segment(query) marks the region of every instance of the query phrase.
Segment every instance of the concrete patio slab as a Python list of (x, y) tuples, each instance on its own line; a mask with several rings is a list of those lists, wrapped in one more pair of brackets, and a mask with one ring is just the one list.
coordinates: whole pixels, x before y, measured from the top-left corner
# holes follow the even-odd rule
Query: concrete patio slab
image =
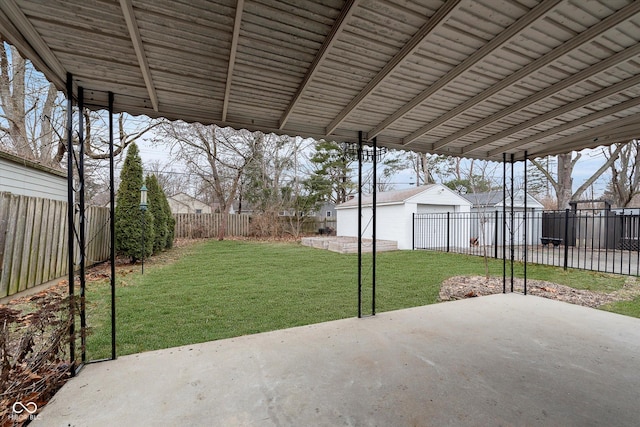
[(379, 426), (638, 426), (640, 415), (640, 320), (597, 310), (531, 296), (508, 293), (385, 313), (367, 319), (350, 319), (122, 357), (115, 361), (89, 365), (75, 378), (68, 382), (42, 411), (34, 426)]

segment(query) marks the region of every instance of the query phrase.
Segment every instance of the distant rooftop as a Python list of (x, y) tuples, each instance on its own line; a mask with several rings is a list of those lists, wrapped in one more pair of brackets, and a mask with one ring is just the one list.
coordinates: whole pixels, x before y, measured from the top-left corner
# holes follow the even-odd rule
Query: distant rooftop
[[(436, 186), (438, 184), (427, 184), (422, 186), (399, 190), (395, 190), (382, 192), (378, 192), (376, 198), (376, 203), (379, 204), (401, 202)], [(352, 199), (339, 205), (339, 207), (349, 207), (358, 205), (358, 195)], [(362, 203), (364, 205), (371, 205), (373, 201), (372, 195), (363, 196)]]

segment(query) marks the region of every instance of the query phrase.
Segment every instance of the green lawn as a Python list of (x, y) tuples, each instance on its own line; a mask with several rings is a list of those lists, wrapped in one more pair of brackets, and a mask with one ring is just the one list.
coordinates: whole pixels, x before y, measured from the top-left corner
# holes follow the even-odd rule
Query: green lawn
[[(140, 275), (138, 265), (131, 273), (118, 277), (117, 298), (117, 333), (118, 355), (207, 341), (355, 316), (357, 312), (357, 257), (304, 247), (295, 243), (231, 241), (217, 241), (213, 240), (174, 250), (162, 257), (170, 261), (146, 263), (144, 275)], [(378, 312), (436, 303), (442, 280), (455, 275), (484, 275), (484, 260), (480, 257), (422, 251), (395, 251), (378, 253), (376, 305)], [(98, 359), (110, 356), (110, 297), (108, 284), (104, 282), (89, 283), (87, 294), (88, 320), (92, 332), (88, 339), (87, 352), (89, 359)], [(620, 288), (624, 284), (625, 277), (575, 270), (568, 272), (553, 267), (528, 265), (528, 278), (547, 280), (583, 289), (610, 291)], [(364, 313), (370, 312), (371, 254), (364, 254)], [(502, 260), (489, 260), (490, 274), (502, 276)], [(521, 276), (522, 265), (516, 269), (516, 275)]]
[(605, 310), (629, 316), (640, 318), (640, 297), (636, 297), (635, 299), (628, 301), (621, 301), (609, 304), (602, 307)]

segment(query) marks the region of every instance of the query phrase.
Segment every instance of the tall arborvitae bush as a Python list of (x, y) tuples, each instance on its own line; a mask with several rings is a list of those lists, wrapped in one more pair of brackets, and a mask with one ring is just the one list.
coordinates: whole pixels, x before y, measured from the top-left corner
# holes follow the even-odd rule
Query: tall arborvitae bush
[(167, 219), (167, 231), (166, 248), (172, 248), (175, 236), (175, 226), (176, 222), (170, 207), (168, 200), (165, 194), (164, 201), (164, 209)]
[[(153, 216), (149, 210), (140, 211), (140, 190), (143, 184), (143, 178), (142, 163), (137, 145), (133, 142), (129, 147), (120, 176), (120, 185), (117, 193), (115, 214), (116, 248), (119, 254), (130, 257), (132, 262), (142, 259), (143, 253), (145, 258), (151, 256), (154, 242), (154, 231)], [(143, 226), (144, 230), (144, 252), (142, 243), (143, 239)]]
[(165, 203), (166, 197), (155, 175), (146, 176), (146, 184), (148, 191), (148, 196), (149, 210), (153, 216), (154, 220), (154, 235), (153, 252), (156, 253), (162, 251), (167, 247), (168, 233), (168, 220), (165, 208)]

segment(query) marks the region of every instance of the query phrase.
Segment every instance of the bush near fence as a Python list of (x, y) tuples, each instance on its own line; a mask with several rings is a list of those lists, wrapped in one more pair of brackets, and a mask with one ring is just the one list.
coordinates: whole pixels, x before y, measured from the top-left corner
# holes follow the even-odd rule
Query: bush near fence
[[(66, 275), (68, 271), (67, 218), (67, 202), (0, 192), (0, 297), (5, 297)], [(90, 206), (85, 211), (86, 243), (86, 263), (89, 265), (108, 260), (110, 247), (109, 228), (110, 210), (105, 207)], [(79, 265), (79, 247), (77, 241), (74, 250), (76, 265)], [(79, 215), (74, 222), (79, 224)]]

